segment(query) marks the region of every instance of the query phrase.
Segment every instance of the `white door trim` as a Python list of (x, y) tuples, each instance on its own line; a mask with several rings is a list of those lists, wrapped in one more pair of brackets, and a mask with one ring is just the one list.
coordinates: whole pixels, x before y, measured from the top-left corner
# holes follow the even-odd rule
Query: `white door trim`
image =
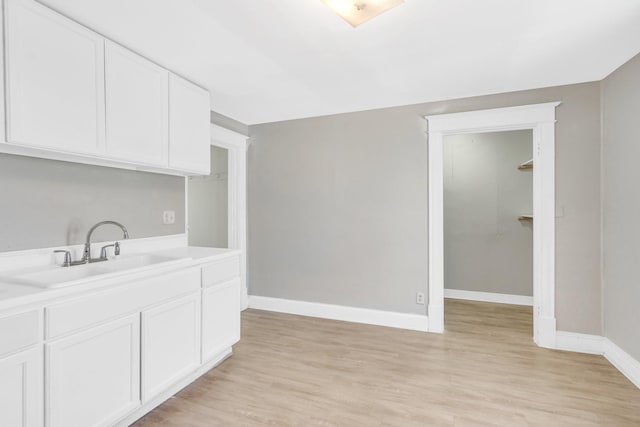
[[(248, 306), (247, 265), (246, 257), (247, 247), (246, 196), (247, 192), (246, 183), (246, 160), (248, 136), (235, 132), (211, 123), (210, 130), (210, 137), (211, 145), (228, 150), (228, 247), (242, 251), (240, 256), (241, 296), (241, 309), (245, 310)], [(188, 189), (189, 177), (185, 177), (185, 229), (188, 237), (189, 230), (188, 217), (189, 193)]]
[(429, 248), (428, 263), (429, 303), (428, 307), (429, 327), (430, 332), (444, 332), (444, 276), (443, 195), (443, 139), (445, 135), (533, 129), (533, 157), (534, 161), (533, 178), (534, 251), (533, 268), (534, 320), (534, 340), (538, 346), (554, 348), (555, 344), (556, 323), (555, 316), (555, 109), (560, 102), (547, 103), (456, 113), (426, 116), (429, 126), (428, 171), (429, 211), (428, 236)]
[(241, 290), (241, 310), (248, 308), (247, 263), (247, 228), (246, 199), (247, 195), (246, 180), (246, 164), (248, 137), (212, 123), (211, 128), (211, 144), (228, 150), (228, 247), (241, 250), (240, 260)]

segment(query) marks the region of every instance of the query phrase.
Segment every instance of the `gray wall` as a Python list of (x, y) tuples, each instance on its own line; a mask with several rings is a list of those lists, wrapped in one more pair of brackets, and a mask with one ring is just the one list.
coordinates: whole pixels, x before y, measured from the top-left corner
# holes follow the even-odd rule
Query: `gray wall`
[(532, 169), (518, 170), (517, 165), (532, 158), (533, 135), (531, 130), (444, 136), (444, 206), (445, 288), (450, 289), (533, 296), (533, 238), (531, 221), (519, 221), (518, 216), (527, 213), (532, 213), (533, 203)]
[(564, 102), (557, 108), (556, 153), (556, 199), (559, 215), (556, 224), (556, 301), (557, 325), (560, 330), (601, 334), (600, 261), (600, 90), (599, 82), (565, 86), (267, 124), (249, 127), (252, 138), (248, 160), (249, 285), (251, 294), (423, 314), (426, 308), (415, 304), (415, 291), (427, 292), (427, 124), (424, 115), (556, 101)]
[[(96, 222), (107, 219), (119, 221), (127, 227), (132, 238), (139, 238), (184, 233), (184, 178), (25, 157), (0, 154), (0, 251), (8, 251), (70, 245), (82, 243), (89, 228)], [(95, 241), (109, 240), (118, 238), (122, 235), (115, 227), (105, 227), (95, 233)], [(173, 225), (162, 225), (162, 214), (163, 210), (175, 210), (177, 222)]]
[(221, 147), (211, 146), (211, 175), (204, 177), (190, 177), (188, 190), (189, 244), (193, 246), (215, 247), (224, 248), (228, 247), (228, 150)]
[(246, 125), (240, 122), (228, 117), (213, 111), (211, 111), (210, 115), (210, 119), (211, 123), (215, 124), (233, 131), (240, 133), (244, 135), (249, 135), (249, 127)]
[(638, 246), (640, 239), (640, 198), (638, 188), (640, 181), (640, 170), (637, 163), (640, 158), (640, 54), (602, 81), (603, 121), (603, 186), (604, 190), (603, 207), (603, 259), (604, 263), (603, 290), (604, 331), (606, 336), (636, 359), (640, 361), (640, 336), (638, 330), (640, 322), (640, 250)]

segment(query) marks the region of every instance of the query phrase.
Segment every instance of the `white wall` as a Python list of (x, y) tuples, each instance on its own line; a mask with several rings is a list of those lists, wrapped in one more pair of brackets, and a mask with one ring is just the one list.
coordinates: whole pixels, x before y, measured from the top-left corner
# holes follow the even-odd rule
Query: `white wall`
[(532, 170), (517, 170), (519, 164), (532, 158), (532, 130), (445, 136), (444, 141), (444, 200), (445, 288), (452, 289), (529, 296), (533, 296), (533, 224), (529, 221), (518, 221), (518, 215), (532, 212), (533, 191)]
[(195, 177), (189, 178), (188, 210), (189, 242), (190, 246), (219, 247), (223, 248), (228, 246), (228, 150), (219, 147), (211, 146), (211, 175), (204, 177)]

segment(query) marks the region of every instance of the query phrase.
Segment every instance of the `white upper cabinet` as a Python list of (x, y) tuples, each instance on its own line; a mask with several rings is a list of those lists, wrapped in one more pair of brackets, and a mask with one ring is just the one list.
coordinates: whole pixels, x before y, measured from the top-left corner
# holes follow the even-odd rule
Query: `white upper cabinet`
[(168, 162), (168, 71), (132, 52), (107, 40), (105, 48), (106, 106), (106, 146), (107, 156), (139, 164), (147, 164), (166, 167)]
[(203, 89), (171, 73), (169, 79), (169, 118), (170, 122), (169, 129), (170, 138), (169, 167), (205, 175), (210, 174), (210, 104), (209, 93)]
[(0, 51), (4, 47), (4, 96), (0, 89), (0, 116), (4, 113), (5, 121), (0, 117), (0, 152), (115, 167), (179, 175), (208, 175), (210, 170), (209, 159), (210, 109), (208, 92), (131, 51), (111, 41), (33, 0), (4, 0), (4, 44), (0, 42)]
[(104, 141), (104, 39), (97, 34), (33, 1), (15, 0), (5, 0), (6, 98), (7, 140), (12, 143), (76, 153), (95, 154), (102, 152)]

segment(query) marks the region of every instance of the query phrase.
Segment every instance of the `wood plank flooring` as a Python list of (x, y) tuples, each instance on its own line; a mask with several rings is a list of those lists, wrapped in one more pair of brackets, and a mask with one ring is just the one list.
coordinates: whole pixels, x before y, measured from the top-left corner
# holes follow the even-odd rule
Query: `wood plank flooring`
[(532, 342), (532, 315), (530, 307), (450, 300), (446, 300), (446, 332), (442, 335), (250, 310), (243, 312), (242, 341), (234, 347), (234, 355), (136, 423), (135, 427), (264, 426), (634, 426), (640, 426), (640, 391), (602, 357), (537, 348)]

